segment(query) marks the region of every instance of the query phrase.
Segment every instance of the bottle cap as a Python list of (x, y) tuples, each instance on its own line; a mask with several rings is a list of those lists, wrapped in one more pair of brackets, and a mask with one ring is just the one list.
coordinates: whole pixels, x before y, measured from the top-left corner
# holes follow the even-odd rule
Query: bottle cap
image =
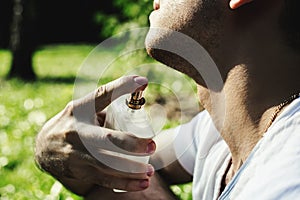
[(139, 109), (145, 104), (145, 100), (143, 96), (142, 98), (142, 93), (144, 92), (140, 91), (137, 91), (139, 92), (135, 92), (131, 93), (131, 95), (129, 99), (126, 99), (126, 104), (129, 108), (134, 109)]

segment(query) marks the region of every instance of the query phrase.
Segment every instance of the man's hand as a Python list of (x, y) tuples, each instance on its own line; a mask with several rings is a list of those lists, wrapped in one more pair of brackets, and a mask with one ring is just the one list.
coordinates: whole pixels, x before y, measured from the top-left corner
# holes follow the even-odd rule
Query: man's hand
[[(113, 156), (109, 152), (127, 153), (125, 154), (149, 156), (154, 152), (156, 147), (153, 139), (143, 139), (135, 137), (131, 134), (105, 128), (103, 126), (105, 119), (105, 114), (103, 111), (113, 100), (124, 94), (144, 89), (148, 85), (148, 81), (145, 77), (131, 76), (127, 76), (114, 81), (100, 87), (94, 92), (81, 99), (71, 102), (58, 114), (46, 123), (36, 138), (36, 162), (41, 168), (56, 178), (74, 193), (81, 195), (86, 195), (95, 188), (103, 188), (103, 191), (111, 192), (113, 188), (129, 191), (139, 191), (149, 187), (149, 179), (154, 173), (154, 168), (149, 164), (144, 164)], [(118, 165), (118, 169), (114, 167)]]
[(141, 191), (133, 192), (126, 192), (116, 193), (112, 191), (107, 191), (106, 189), (102, 188), (94, 188), (94, 190), (90, 192), (88, 196), (85, 197), (85, 200), (178, 200), (178, 199), (171, 190), (168, 184), (163, 180), (157, 172), (151, 179), (151, 185), (146, 189)]
[(229, 4), (231, 9), (235, 9), (245, 4), (254, 1), (252, 0), (230, 0), (230, 3)]

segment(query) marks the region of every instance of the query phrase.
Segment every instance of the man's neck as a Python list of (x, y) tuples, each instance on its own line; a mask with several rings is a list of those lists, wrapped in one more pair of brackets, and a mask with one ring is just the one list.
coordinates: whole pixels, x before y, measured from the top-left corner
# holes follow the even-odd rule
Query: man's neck
[[(222, 91), (218, 92), (212, 92), (203, 87), (199, 86), (200, 101), (210, 114), (217, 128), (228, 145), (232, 155), (232, 160), (233, 170), (236, 171), (245, 161), (257, 143), (262, 137), (269, 122), (270, 118), (275, 111), (276, 107), (291, 95), (296, 92), (296, 88), (299, 88), (296, 80), (286, 80), (282, 83), (276, 79), (276, 74), (264, 75), (265, 81), (250, 73), (246, 66), (241, 65), (235, 67), (229, 72)], [(271, 78), (268, 76), (274, 76)]]

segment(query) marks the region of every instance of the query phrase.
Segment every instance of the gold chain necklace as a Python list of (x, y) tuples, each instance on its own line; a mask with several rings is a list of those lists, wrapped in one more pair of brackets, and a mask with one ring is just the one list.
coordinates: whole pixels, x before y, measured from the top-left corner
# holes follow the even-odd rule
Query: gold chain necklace
[(271, 116), (269, 121), (264, 132), (264, 133), (267, 132), (268, 129), (272, 124), (278, 115), (279, 113), (282, 109), (284, 107), (289, 104), (300, 96), (300, 93), (295, 93), (297, 94), (294, 94), (287, 99), (276, 107), (274, 112)]

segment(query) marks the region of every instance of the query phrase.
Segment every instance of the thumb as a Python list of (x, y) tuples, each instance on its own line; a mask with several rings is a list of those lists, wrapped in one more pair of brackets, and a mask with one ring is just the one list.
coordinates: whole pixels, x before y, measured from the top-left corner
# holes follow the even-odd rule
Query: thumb
[(107, 106), (114, 100), (119, 97), (125, 94), (143, 90), (147, 87), (148, 83), (148, 79), (146, 77), (136, 76), (126, 76), (118, 79), (100, 87), (97, 90), (95, 98), (96, 108), (97, 112), (102, 110)]
[(147, 78), (139, 76), (133, 75), (125, 76), (120, 78), (101, 86), (94, 91), (80, 99), (73, 101), (73, 107), (76, 118), (84, 119), (92, 116), (96, 113), (103, 110), (106, 107), (115, 99), (125, 94), (130, 93), (137, 91), (143, 90), (147, 87), (148, 83)]

